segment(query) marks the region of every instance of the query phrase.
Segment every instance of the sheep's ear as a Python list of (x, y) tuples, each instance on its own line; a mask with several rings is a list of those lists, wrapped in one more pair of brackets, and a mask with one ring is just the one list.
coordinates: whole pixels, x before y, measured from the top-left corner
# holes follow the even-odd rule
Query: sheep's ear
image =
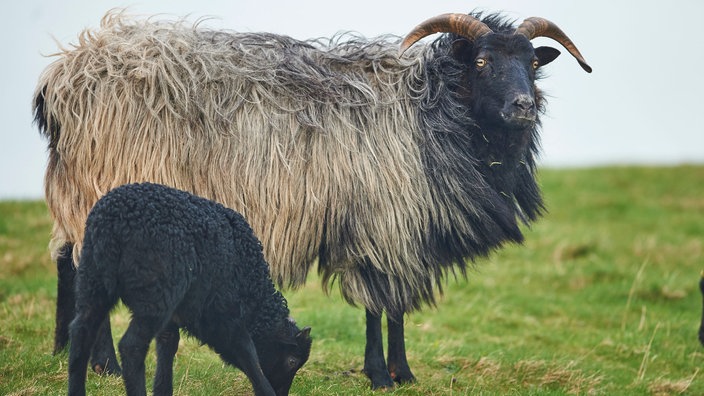
[(540, 66), (543, 66), (553, 61), (560, 55), (560, 51), (552, 47), (542, 46), (535, 48), (535, 54), (539, 61)]
[(473, 64), (473, 59), (471, 57), (472, 43), (465, 38), (459, 38), (453, 42), (451, 51), (453, 56), (458, 60), (464, 64)]
[(310, 339), (310, 335), (311, 327), (307, 326), (308, 327), (305, 327), (297, 333), (295, 337), (297, 341), (301, 340), (305, 340)]

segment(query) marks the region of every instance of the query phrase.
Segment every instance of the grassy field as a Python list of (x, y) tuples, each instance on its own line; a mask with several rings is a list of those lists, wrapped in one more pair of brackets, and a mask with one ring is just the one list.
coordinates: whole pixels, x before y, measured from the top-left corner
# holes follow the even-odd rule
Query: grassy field
[[(527, 231), (524, 246), (512, 246), (480, 262), (467, 280), (450, 280), (438, 307), (408, 315), (406, 336), (410, 363), (419, 382), (395, 388), (395, 395), (559, 395), (563, 394), (704, 395), (704, 350), (696, 338), (702, 303), (697, 284), (704, 265), (704, 167), (642, 168), (623, 167), (582, 170), (543, 170), (540, 177), (550, 213)], [(43, 202), (0, 202), (0, 395), (50, 395), (66, 393), (67, 353), (51, 356), (55, 293), (55, 268), (46, 251), (52, 223)], [(364, 312), (346, 305), (335, 292), (329, 297), (321, 293), (318, 280), (311, 278), (303, 290), (285, 293), (297, 322), (313, 327), (314, 344), (310, 360), (295, 379), (291, 393), (298, 395), (372, 395), (367, 378), (362, 373), (364, 342)], [(240, 372), (224, 365), (209, 349), (184, 336), (175, 365), (174, 393), (185, 395), (251, 394), (251, 386)], [(90, 394), (112, 395), (125, 394), (120, 379), (89, 374), (87, 387)], [(111, 315), (116, 341), (124, 330), (130, 315), (122, 306)], [(153, 375), (154, 359), (151, 353), (147, 360), (149, 377)]]

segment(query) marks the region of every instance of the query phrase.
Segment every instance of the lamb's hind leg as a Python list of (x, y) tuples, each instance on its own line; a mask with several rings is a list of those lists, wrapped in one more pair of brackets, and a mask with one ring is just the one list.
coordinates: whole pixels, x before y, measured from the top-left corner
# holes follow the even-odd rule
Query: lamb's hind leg
[(415, 382), (415, 377), (412, 373), (408, 364), (406, 355), (404, 335), (404, 319), (402, 314), (397, 318), (390, 317), (387, 312), (388, 336), (388, 355), (387, 362), (390, 375), (393, 380), (399, 383), (408, 383)]
[(91, 366), (94, 372), (98, 374), (104, 374), (121, 375), (121, 369), (118, 361), (113, 343), (109, 316), (109, 314), (101, 324), (91, 353)]
[(151, 340), (157, 335), (163, 326), (165, 320), (159, 317), (139, 316), (133, 316), (125, 333), (118, 346), (122, 360), (123, 369), (122, 373), (127, 395), (130, 396), (146, 396), (145, 373), (145, 360)]
[(173, 391), (173, 364), (175, 355), (178, 349), (178, 345), (180, 337), (178, 327), (174, 322), (170, 322), (156, 337), (156, 344), (157, 364), (153, 387), (153, 393), (155, 396), (160, 395), (172, 395)]
[(87, 366), (91, 350), (97, 335), (100, 325), (109, 314), (110, 306), (109, 301), (102, 299), (96, 299), (92, 304), (81, 308), (70, 326), (70, 341), (71, 343), (69, 355), (69, 382), (68, 380), (69, 395), (74, 396), (81, 396), (85, 395), (85, 386)]
[[(57, 262), (57, 292), (55, 332), (53, 353), (56, 354), (65, 348), (69, 340), (69, 327), (75, 316), (75, 289), (76, 269), (72, 258), (73, 244), (67, 243), (61, 249)], [(100, 326), (90, 354), (91, 367), (97, 374), (109, 374), (120, 375), (121, 371), (114, 348), (108, 315)]]

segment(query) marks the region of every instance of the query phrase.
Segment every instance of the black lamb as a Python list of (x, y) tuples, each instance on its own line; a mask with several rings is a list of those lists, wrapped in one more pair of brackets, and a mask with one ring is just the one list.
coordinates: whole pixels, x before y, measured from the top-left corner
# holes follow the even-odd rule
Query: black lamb
[(310, 328), (299, 329), (289, 316), (286, 300), (274, 287), (260, 243), (243, 217), (238, 213), (219, 204), (185, 192), (153, 183), (123, 185), (109, 192), (97, 202), (87, 217), (85, 239), (76, 281), (76, 316), (70, 327), (69, 395), (84, 395), (88, 359), (99, 328), (120, 298), (131, 311), (132, 318), (119, 346), (127, 395), (146, 395), (144, 362), (151, 340), (156, 338), (157, 367), (153, 387), (154, 395), (172, 394), (172, 364), (178, 347), (179, 327), (209, 346), (226, 362), (242, 370), (252, 383), (256, 395), (287, 395), (297, 370), (308, 360), (311, 345)]

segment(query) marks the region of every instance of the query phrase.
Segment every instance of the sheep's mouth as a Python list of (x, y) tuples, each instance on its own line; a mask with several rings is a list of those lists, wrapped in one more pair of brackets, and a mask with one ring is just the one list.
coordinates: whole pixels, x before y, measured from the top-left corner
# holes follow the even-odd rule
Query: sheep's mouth
[(537, 120), (537, 115), (533, 112), (501, 112), (500, 116), (505, 125), (510, 128), (523, 128), (530, 127), (534, 126)]

